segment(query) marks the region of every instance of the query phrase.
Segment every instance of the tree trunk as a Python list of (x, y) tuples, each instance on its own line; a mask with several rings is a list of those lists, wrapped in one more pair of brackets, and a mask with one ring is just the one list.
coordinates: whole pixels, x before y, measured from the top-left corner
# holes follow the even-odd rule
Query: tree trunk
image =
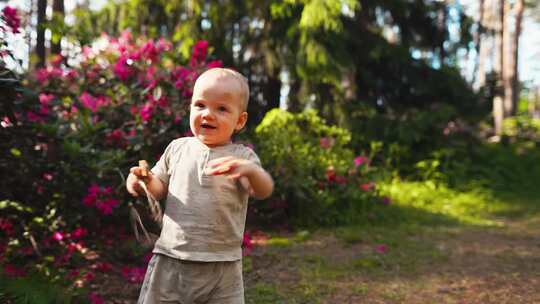
[(518, 67), (519, 61), (518, 62), (519, 48), (519, 41), (522, 30), (522, 23), (524, 7), (524, 0), (516, 0), (515, 7), (515, 29), (513, 39), (512, 49), (513, 65), (512, 69), (513, 71), (513, 76), (511, 80), (511, 84), (513, 89), (512, 102), (514, 111), (513, 112), (514, 115), (518, 106), (520, 93), (519, 82), (519, 71)]
[(38, 0), (37, 5), (38, 9), (37, 10), (37, 23), (36, 28), (37, 34), (35, 50), (37, 57), (36, 67), (44, 67), (45, 63), (46, 56), (45, 39), (45, 29), (44, 25), (46, 16), (47, 0)]
[(498, 14), (498, 17), (495, 36), (495, 46), (497, 51), (497, 55), (494, 64), (494, 71), (496, 75), (496, 82), (493, 103), (493, 111), (495, 135), (500, 137), (502, 134), (502, 126), (504, 118), (504, 90), (502, 84), (504, 77), (504, 46), (503, 39), (504, 35), (505, 13), (505, 0), (498, 0), (497, 10)]
[(477, 27), (477, 31), (474, 40), (476, 47), (477, 59), (474, 66), (472, 82), (477, 90), (483, 87), (485, 84), (486, 77), (485, 76), (485, 62), (488, 54), (488, 50), (483, 40), (485, 37), (486, 20), (485, 15), (485, 0), (480, 0), (479, 7), (479, 17)]
[(511, 8), (509, 1), (505, 1), (504, 6), (505, 22), (503, 25), (503, 46), (504, 66), (502, 75), (504, 92), (504, 97), (503, 95), (504, 103), (504, 117), (508, 117), (513, 115), (514, 110), (513, 103), (513, 96), (514, 94), (512, 84), (512, 80), (514, 76), (513, 62), (512, 41), (512, 34), (510, 30), (510, 21), (508, 17), (510, 16)]
[(267, 81), (262, 89), (263, 97), (266, 103), (262, 112), (265, 113), (274, 108), (279, 108), (280, 104), (281, 90), (281, 86), (282, 84), (278, 73), (273, 75), (268, 75)]
[[(446, 3), (444, 3), (444, 4), (438, 13), (439, 15), (439, 28), (442, 32), (443, 31), (448, 28), (447, 24), (448, 14)], [(444, 66), (445, 64), (446, 59), (447, 55), (445, 50), (444, 45), (445, 40), (443, 38), (439, 46), (440, 52), (439, 57), (440, 55), (440, 60), (441, 66)]]
[[(64, 20), (65, 13), (64, 4), (64, 0), (54, 0), (53, 3), (53, 16), (57, 16), (63, 20)], [(60, 55), (61, 53), (61, 38), (59, 38), (58, 41), (51, 41), (51, 53)]]
[(299, 96), (300, 94), (301, 85), (301, 81), (296, 78), (290, 77), (289, 78), (289, 84), (290, 88), (289, 93), (287, 97), (287, 111), (295, 113), (299, 113), (303, 110), (303, 106), (301, 104)]

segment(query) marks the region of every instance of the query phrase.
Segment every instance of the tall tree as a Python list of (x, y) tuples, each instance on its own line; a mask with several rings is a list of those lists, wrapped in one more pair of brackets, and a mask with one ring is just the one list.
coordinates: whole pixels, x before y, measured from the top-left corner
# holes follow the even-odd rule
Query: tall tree
[[(53, 0), (53, 20), (57, 23), (63, 24), (65, 15), (64, 0)], [(61, 42), (62, 38), (60, 34), (55, 32), (56, 36), (51, 37), (51, 54), (61, 54), (62, 49), (61, 48)]]
[(485, 84), (485, 67), (486, 61), (488, 54), (488, 49), (484, 40), (486, 39), (486, 32), (487, 24), (486, 11), (490, 11), (486, 7), (486, 0), (480, 0), (479, 3), (478, 13), (479, 17), (477, 22), (476, 31), (474, 38), (476, 49), (477, 59), (474, 66), (472, 82), (476, 89), (481, 89)]
[(37, 35), (35, 49), (35, 53), (37, 56), (37, 61), (35, 65), (37, 67), (44, 67), (46, 58), (45, 35), (46, 9), (47, 9), (47, 0), (37, 0), (37, 22), (36, 27)]
[(515, 17), (513, 35), (510, 49), (511, 53), (509, 57), (511, 61), (511, 65), (509, 71), (509, 75), (508, 75), (510, 86), (508, 93), (510, 96), (506, 97), (508, 100), (504, 102), (507, 103), (509, 108), (509, 114), (514, 115), (516, 111), (519, 99), (519, 72), (518, 68), (519, 46), (519, 42), (522, 30), (522, 23), (524, 8), (524, 0), (516, 0), (514, 6), (514, 19)]
[(496, 57), (494, 63), (494, 71), (496, 79), (493, 101), (493, 114), (495, 135), (499, 136), (502, 135), (502, 126), (504, 118), (504, 91), (503, 84), (505, 72), (504, 70), (505, 66), (504, 62), (505, 54), (504, 42), (505, 8), (505, 0), (494, 0), (498, 2), (493, 6), (496, 8), (497, 16), (495, 40)]

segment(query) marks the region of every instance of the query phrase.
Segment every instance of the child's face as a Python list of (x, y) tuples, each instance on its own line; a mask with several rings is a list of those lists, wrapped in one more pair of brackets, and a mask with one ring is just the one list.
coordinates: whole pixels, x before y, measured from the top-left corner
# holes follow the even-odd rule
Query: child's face
[(234, 132), (241, 129), (245, 125), (247, 118), (247, 112), (243, 111), (241, 100), (238, 90), (239, 86), (237, 80), (232, 77), (218, 77), (211, 75), (198, 80), (194, 89), (190, 110), (190, 125), (192, 133), (202, 142), (209, 147), (213, 147), (223, 145), (229, 143)]

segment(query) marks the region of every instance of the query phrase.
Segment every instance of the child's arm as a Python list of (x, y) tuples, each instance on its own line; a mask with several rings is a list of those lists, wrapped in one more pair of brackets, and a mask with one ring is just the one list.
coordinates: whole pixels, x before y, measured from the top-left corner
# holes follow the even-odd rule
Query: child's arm
[(272, 178), (265, 170), (253, 162), (248, 160), (232, 157), (223, 157), (211, 161), (208, 163), (207, 174), (214, 175), (227, 174), (232, 179), (237, 180), (245, 176), (249, 181), (250, 187), (251, 189), (250, 194), (257, 199), (263, 199), (268, 197), (271, 195), (274, 186)]
[(135, 167), (132, 167), (126, 181), (126, 185), (127, 191), (131, 194), (136, 197), (140, 195), (146, 196), (145, 192), (139, 184), (139, 181), (143, 181), (145, 183), (148, 190), (154, 197), (155, 199), (160, 200), (164, 198), (167, 194), (167, 185), (162, 182), (159, 178), (155, 176), (146, 168), (139, 166)]

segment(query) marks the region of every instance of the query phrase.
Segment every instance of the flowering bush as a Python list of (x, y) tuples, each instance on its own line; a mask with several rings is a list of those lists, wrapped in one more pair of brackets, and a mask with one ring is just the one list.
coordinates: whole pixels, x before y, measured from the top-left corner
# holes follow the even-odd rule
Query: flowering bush
[(270, 220), (283, 220), (284, 217), (294, 223), (303, 225), (310, 224), (335, 224), (348, 223), (359, 220), (368, 220), (375, 216), (375, 209), (389, 203), (388, 199), (378, 197), (374, 176), (375, 171), (370, 164), (370, 158), (365, 154), (356, 155), (348, 146), (352, 136), (347, 130), (326, 125), (313, 109), (296, 115), (276, 108), (268, 113), (256, 130), (256, 150), (265, 166), (275, 178), (275, 190), (273, 196), (263, 204), (257, 204), (251, 208), (254, 213), (266, 217)]
[(0, 67), (4, 67), (5, 65), (4, 57), (8, 56), (13, 58), (12, 52), (7, 43), (6, 39), (8, 35), (21, 33), (19, 30), (21, 22), (20, 18), (16, 9), (9, 6), (5, 6), (2, 10), (0, 17)]
[[(0, 260), (5, 267), (0, 273), (13, 277), (36, 271), (47, 274), (51, 278), (63, 278), (69, 286), (83, 287), (96, 278), (96, 273), (109, 269), (123, 275), (130, 282), (140, 283), (145, 268), (141, 261), (147, 252), (137, 246), (131, 236), (127, 204), (131, 199), (124, 189), (125, 174), (141, 157), (153, 164), (171, 140), (184, 135), (189, 129), (187, 114), (192, 85), (197, 76), (207, 68), (221, 65), (220, 60), (208, 61), (208, 42), (200, 41), (195, 44), (191, 58), (183, 59), (175, 52), (172, 44), (165, 39), (153, 40), (132, 37), (129, 32), (125, 32), (118, 38), (102, 35), (92, 46), (83, 46), (79, 56), (72, 58), (52, 57), (47, 66), (28, 75), (27, 84), (33, 91), (19, 89), (10, 91), (13, 97), (7, 100), (0, 113), (2, 142), (0, 147), (9, 154), (0, 164), (1, 172), (9, 172), (0, 186), (0, 211)], [(6, 25), (0, 27), (1, 31), (11, 30), (15, 33), (18, 23), (9, 9), (1, 16)], [(116, 257), (119, 251), (126, 264), (107, 267), (97, 266)], [(92, 301), (96, 302), (100, 294), (92, 293)], [(130, 262), (138, 267), (129, 267)]]

